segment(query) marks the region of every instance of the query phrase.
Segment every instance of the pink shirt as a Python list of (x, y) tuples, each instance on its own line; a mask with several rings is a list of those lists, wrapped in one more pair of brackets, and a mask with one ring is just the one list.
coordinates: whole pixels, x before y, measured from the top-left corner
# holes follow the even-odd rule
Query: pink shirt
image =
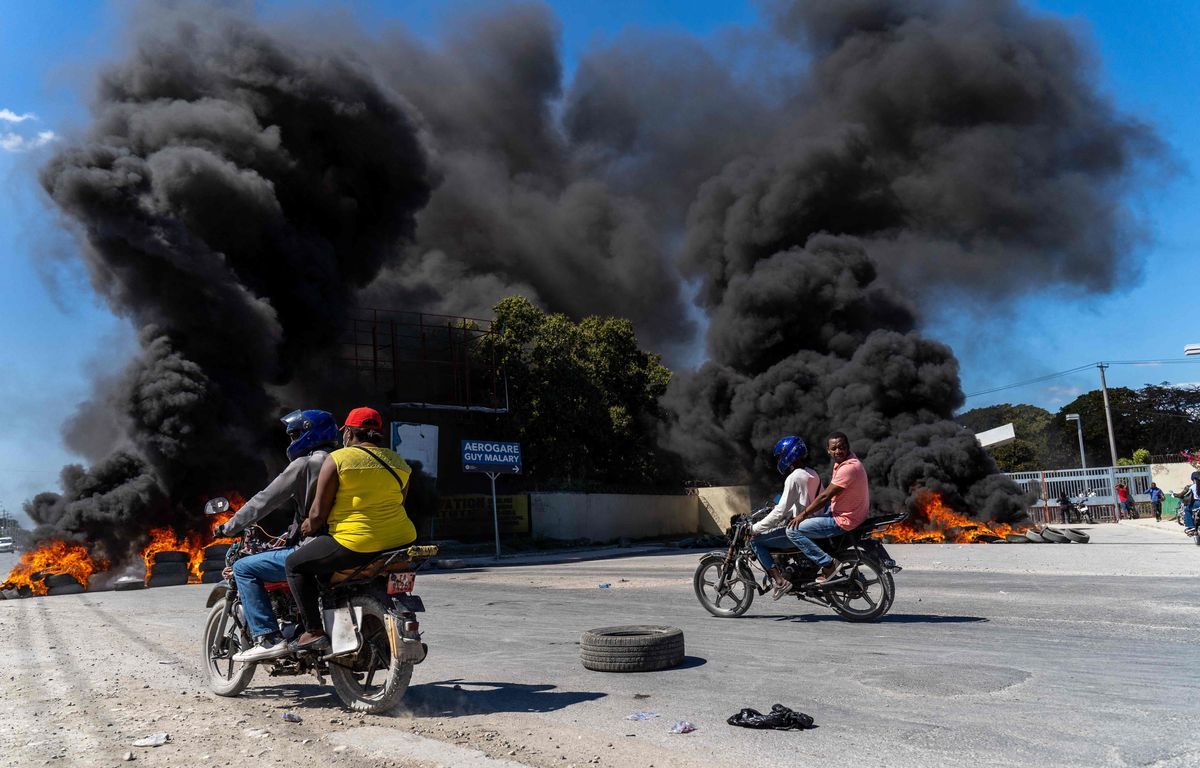
[(868, 516), (870, 502), (867, 475), (861, 461), (852, 453), (848, 458), (834, 466), (831, 483), (844, 489), (832, 498), (830, 504), (833, 519), (844, 530), (852, 530), (862, 524)]

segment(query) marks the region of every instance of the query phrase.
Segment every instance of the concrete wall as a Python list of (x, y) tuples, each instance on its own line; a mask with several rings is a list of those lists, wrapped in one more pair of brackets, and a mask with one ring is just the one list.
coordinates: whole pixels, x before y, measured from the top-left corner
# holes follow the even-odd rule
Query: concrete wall
[(1165, 493), (1177, 493), (1190, 483), (1190, 475), (1195, 469), (1191, 464), (1184, 462), (1165, 464), (1156, 464), (1151, 466), (1151, 478)]
[(744, 514), (752, 512), (748, 486), (728, 486), (722, 487), (696, 488), (695, 493), (699, 503), (699, 530), (705, 533), (722, 534), (728, 528), (730, 519), (734, 514)]
[(608, 541), (624, 537), (633, 538), (694, 534), (699, 530), (699, 504), (696, 495), (581, 494), (577, 493), (530, 493), (530, 506), (532, 530), (534, 538), (573, 539), (587, 538), (596, 541)]

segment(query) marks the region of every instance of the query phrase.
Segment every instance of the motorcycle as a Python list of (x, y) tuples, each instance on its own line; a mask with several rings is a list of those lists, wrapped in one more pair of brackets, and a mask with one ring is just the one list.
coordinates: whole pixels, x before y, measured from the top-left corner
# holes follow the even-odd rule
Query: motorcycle
[[(784, 576), (792, 585), (791, 594), (801, 600), (830, 608), (849, 622), (875, 622), (889, 611), (895, 595), (894, 574), (902, 570), (888, 554), (881, 543), (869, 534), (906, 519), (907, 513), (885, 518), (870, 519), (857, 529), (831, 538), (814, 540), (817, 545), (843, 564), (839, 572), (827, 582), (819, 584), (814, 581), (820, 568), (796, 549), (771, 552)], [(752, 524), (770, 512), (772, 506), (766, 506), (749, 515), (734, 515), (725, 534), (729, 542), (727, 550), (710, 552), (702, 556), (693, 578), (694, 591), (701, 605), (714, 616), (728, 618), (741, 616), (749, 609), (756, 594), (760, 595), (772, 590), (774, 586), (750, 546)]]
[(1094, 518), (1088, 504), (1088, 500), (1097, 493), (1089, 489), (1075, 499), (1064, 493), (1058, 499), (1063, 518), (1063, 523), (1067, 524), (1076, 523), (1094, 524)]
[[(203, 658), (210, 689), (219, 696), (235, 697), (247, 687), (260, 666), (272, 677), (313, 674), (322, 686), (328, 676), (340, 700), (352, 710), (375, 714), (386, 712), (397, 706), (407, 690), (414, 666), (425, 659), (429, 650), (422, 640), (417, 614), (425, 611), (420, 597), (413, 593), (416, 571), (438, 552), (437, 546), (411, 546), (380, 553), (375, 559), (358, 568), (335, 573), (321, 583), (319, 594), (330, 647), (320, 650), (294, 651), (276, 659), (247, 663), (234, 662), (233, 655), (253, 645), (232, 571), (233, 563), (242, 557), (282, 546), (282, 538), (270, 536), (258, 526), (250, 526), (226, 553), (225, 581), (216, 585), (205, 604), (210, 610), (204, 631)], [(286, 581), (264, 585), (286, 641), (292, 641), (299, 633), (302, 622)], [(205, 513), (213, 516), (230, 510), (228, 499), (216, 498), (206, 502)]]

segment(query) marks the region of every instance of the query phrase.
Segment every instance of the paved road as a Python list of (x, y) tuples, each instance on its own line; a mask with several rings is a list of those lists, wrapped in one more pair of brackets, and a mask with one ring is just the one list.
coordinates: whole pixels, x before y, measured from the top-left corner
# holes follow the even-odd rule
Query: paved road
[[(1192, 714), (1200, 681), (1194, 659), (1200, 610), (1196, 595), (1200, 551), (1175, 530), (1123, 525), (1095, 528), (1093, 545), (964, 546), (924, 545), (891, 548), (905, 569), (891, 615), (876, 625), (853, 625), (798, 601), (760, 599), (742, 620), (721, 620), (706, 615), (691, 595), (690, 578), (697, 552), (570, 564), (421, 574), (417, 587), (431, 611), (422, 619), (432, 656), (415, 671), (404, 712), (393, 718), (349, 717), (313, 679), (258, 679), (240, 699), (223, 701), (204, 692), (195, 660), (206, 589), (198, 586), (0, 602), (0, 637), (12, 666), (0, 679), (0, 762), (6, 765), (116, 765), (132, 739), (158, 730), (172, 732), (172, 743), (157, 750), (135, 750), (141, 765), (219, 764), (252, 758), (251, 764), (416, 765), (520, 765), (721, 766), (817, 764), (829, 766), (1192, 766), (1200, 764), (1200, 738)], [(577, 662), (579, 632), (590, 627), (625, 623), (668, 623), (684, 628), (689, 660), (676, 670), (636, 676), (587, 672)], [(778, 701), (813, 715), (820, 727), (804, 733), (753, 732), (726, 726), (724, 718), (746, 705), (765, 710)], [(700, 730), (682, 737), (667, 731), (679, 718), (694, 722)], [(636, 710), (656, 710), (658, 719), (634, 723), (623, 718)], [(281, 722), (283, 710), (303, 714), (302, 726)]]

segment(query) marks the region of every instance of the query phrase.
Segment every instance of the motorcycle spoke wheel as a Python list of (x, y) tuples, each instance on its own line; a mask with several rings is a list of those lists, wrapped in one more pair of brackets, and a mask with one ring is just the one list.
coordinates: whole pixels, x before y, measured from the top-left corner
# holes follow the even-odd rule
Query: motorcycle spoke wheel
[(375, 714), (389, 711), (398, 705), (408, 686), (411, 676), (413, 665), (393, 657), (386, 627), (384, 607), (376, 598), (364, 595), (351, 597), (351, 605), (363, 608), (359, 630), (363, 643), (356, 655), (334, 658), (329, 668), (331, 680), (339, 697), (351, 709)]
[(203, 658), (210, 689), (220, 696), (236, 696), (250, 683), (256, 668), (256, 664), (240, 664), (233, 661), (233, 655), (251, 646), (252, 641), (237, 611), (226, 620), (226, 632), (218, 638), (217, 634), (224, 611), (224, 602), (213, 607), (206, 625), (203, 641)]
[(857, 622), (869, 622), (878, 620), (890, 609), (893, 597), (894, 581), (883, 572), (882, 568), (867, 560), (863, 560), (852, 564), (846, 582), (830, 589), (828, 596), (833, 609), (846, 620)]
[(724, 589), (720, 588), (721, 578), (725, 568), (724, 558), (710, 555), (703, 558), (694, 576), (693, 585), (697, 598), (705, 609), (713, 615), (724, 618), (740, 616), (748, 610), (754, 598), (755, 587), (736, 572), (726, 577)]

